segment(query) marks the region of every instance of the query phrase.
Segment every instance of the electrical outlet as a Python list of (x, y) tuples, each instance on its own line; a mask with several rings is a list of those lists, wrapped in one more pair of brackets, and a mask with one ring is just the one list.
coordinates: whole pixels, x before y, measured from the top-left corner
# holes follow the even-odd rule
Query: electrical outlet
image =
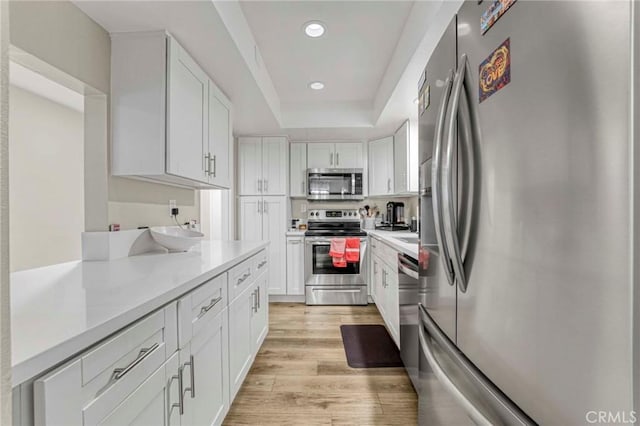
[(169, 213), (170, 217), (173, 217), (173, 209), (175, 209), (177, 207), (176, 202), (176, 200), (169, 200)]
[(301, 209), (301, 213), (303, 213), (307, 212), (307, 205), (305, 204), (301, 204), (300, 211)]

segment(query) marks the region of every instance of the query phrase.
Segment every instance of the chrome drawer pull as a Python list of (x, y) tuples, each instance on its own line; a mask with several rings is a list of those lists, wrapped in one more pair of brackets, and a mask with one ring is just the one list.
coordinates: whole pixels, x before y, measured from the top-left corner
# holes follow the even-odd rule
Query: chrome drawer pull
[(190, 367), (190, 387), (184, 389), (184, 393), (188, 392), (188, 390), (191, 394), (191, 399), (195, 398), (195, 376), (194, 363), (194, 359), (193, 355), (190, 355), (190, 360), (184, 364), (185, 367), (188, 366)]
[(222, 300), (221, 296), (211, 300), (209, 305), (201, 307), (200, 314), (199, 312), (198, 318), (202, 317), (205, 314), (211, 309), (218, 303)]
[[(267, 264), (267, 260), (266, 260), (262, 261), (262, 262), (258, 264), (258, 269), (262, 268), (263, 266)], [(300, 241), (296, 242), (299, 243), (299, 242)]]
[(111, 377), (110, 381), (117, 380), (121, 379), (123, 377), (136, 366), (139, 364), (154, 351), (159, 347), (159, 343), (156, 342), (155, 344), (148, 348), (142, 348), (135, 359), (127, 366), (123, 368), (118, 368), (114, 369)]
[(171, 385), (174, 380), (178, 380), (179, 392), (179, 396), (178, 403), (172, 403), (170, 407), (170, 412), (175, 408), (179, 408), (179, 414), (182, 415), (184, 414), (184, 405), (183, 384), (182, 371), (182, 367), (178, 367), (178, 374), (171, 377), (167, 389), (169, 402), (171, 401), (170, 392)]
[(248, 273), (243, 274), (243, 276), (242, 277), (238, 279), (237, 283), (238, 285), (245, 281), (245, 280), (252, 274), (248, 272)]

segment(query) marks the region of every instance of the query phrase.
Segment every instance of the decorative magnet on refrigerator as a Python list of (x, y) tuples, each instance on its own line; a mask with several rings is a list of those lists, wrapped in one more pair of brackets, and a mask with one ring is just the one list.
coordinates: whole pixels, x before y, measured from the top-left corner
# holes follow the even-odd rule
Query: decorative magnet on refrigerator
[(510, 83), (510, 38), (507, 38), (504, 42), (487, 57), (479, 66), (479, 101), (480, 103)]
[(482, 14), (481, 19), (481, 34), (484, 35), (498, 20), (517, 0), (494, 0), (490, 5), (488, 9)]

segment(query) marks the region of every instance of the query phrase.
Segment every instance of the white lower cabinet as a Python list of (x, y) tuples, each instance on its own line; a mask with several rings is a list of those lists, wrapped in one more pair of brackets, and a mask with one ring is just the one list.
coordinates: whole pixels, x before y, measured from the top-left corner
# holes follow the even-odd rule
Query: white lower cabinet
[(253, 347), (252, 349), (251, 326), (255, 301), (254, 287), (249, 287), (234, 300), (229, 306), (229, 337), (230, 335), (229, 356), (230, 396), (234, 398), (241, 386), (251, 366)]
[(304, 236), (295, 236), (293, 237), (287, 237), (286, 260), (287, 258), (287, 295), (305, 295), (304, 258)]
[(51, 372), (35, 380), (33, 384), (34, 422), (35, 426), (129, 426), (209, 426), (222, 424), (233, 400), (241, 386), (268, 332), (269, 252), (263, 250), (204, 283), (157, 311), (136, 322)]
[(372, 297), (379, 311), (385, 322), (388, 332), (398, 347), (400, 346), (399, 323), (399, 281), (397, 269), (397, 252), (392, 248), (375, 238), (371, 238), (371, 245), (372, 248), (371, 259), (372, 281), (371, 288)]

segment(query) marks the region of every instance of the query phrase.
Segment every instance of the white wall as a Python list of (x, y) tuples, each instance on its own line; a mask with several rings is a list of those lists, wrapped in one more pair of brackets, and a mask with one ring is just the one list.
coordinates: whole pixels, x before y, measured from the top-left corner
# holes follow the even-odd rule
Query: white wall
[(10, 257), (11, 271), (21, 270), (81, 259), (81, 243), (80, 236), (84, 229), (84, 158), (83, 113), (14, 86), (10, 86), (9, 133), (10, 213), (11, 232), (10, 237)]
[[(11, 44), (92, 88), (87, 94), (95, 97), (98, 91), (108, 95), (110, 91), (110, 37), (106, 31), (69, 1), (46, 1), (12, 0), (9, 5), (11, 17), (10, 36)], [(113, 178), (108, 175), (108, 135), (89, 133), (91, 140), (85, 140), (87, 151), (91, 156), (90, 160), (97, 166), (88, 167), (85, 172), (87, 193), (85, 199), (92, 205), (87, 206), (85, 221), (91, 230), (106, 230), (107, 223), (118, 223), (125, 229), (141, 225), (171, 224), (171, 219), (167, 213), (169, 199), (176, 200), (180, 211), (180, 219), (199, 219), (199, 205), (197, 191), (120, 178)], [(91, 122), (90, 112), (85, 101), (86, 118)], [(103, 131), (108, 132), (109, 123)], [(95, 109), (100, 110), (99, 104)]]
[(0, 424), (7, 425), (12, 424), (11, 373), (10, 298), (9, 265), (9, 231), (8, 186), (8, 83), (9, 60), (8, 55), (9, 38), (8, 21), (8, 2), (0, 1)]

